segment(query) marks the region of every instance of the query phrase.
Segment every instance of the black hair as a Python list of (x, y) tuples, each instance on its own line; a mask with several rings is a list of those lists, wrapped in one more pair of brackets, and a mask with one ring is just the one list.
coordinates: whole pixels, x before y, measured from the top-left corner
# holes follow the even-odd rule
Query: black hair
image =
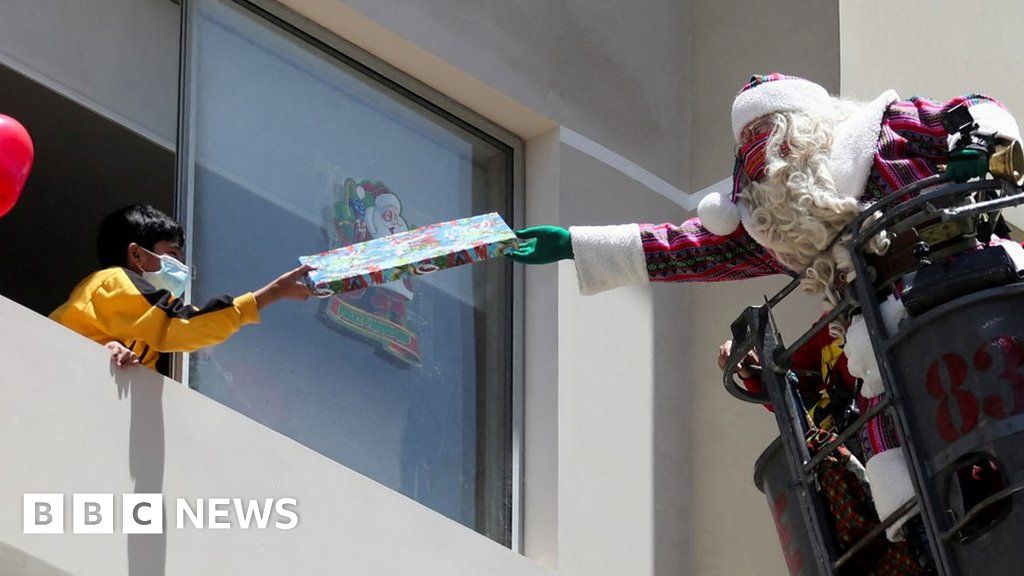
[(108, 214), (101, 223), (97, 241), (97, 246), (101, 267), (127, 266), (127, 248), (133, 242), (148, 250), (153, 250), (156, 243), (162, 241), (184, 243), (184, 232), (182, 226), (168, 215), (148, 204), (135, 204)]

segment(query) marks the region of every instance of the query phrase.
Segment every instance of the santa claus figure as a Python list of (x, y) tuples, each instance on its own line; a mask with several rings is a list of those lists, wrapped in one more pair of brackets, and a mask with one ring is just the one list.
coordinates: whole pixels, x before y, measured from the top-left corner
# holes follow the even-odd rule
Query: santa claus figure
[[(942, 123), (945, 112), (958, 105), (966, 105), (981, 130), (1020, 140), (1018, 124), (999, 102), (977, 93), (941, 103), (922, 98), (901, 99), (892, 89), (869, 102), (851, 102), (832, 97), (824, 88), (807, 80), (779, 74), (752, 77), (735, 98), (732, 109), (732, 130), (738, 148), (731, 195), (712, 194), (701, 201), (697, 217), (680, 224), (633, 224), (571, 227), (539, 226), (519, 231), (520, 238), (535, 239), (510, 256), (529, 265), (574, 258), (581, 292), (591, 294), (626, 285), (653, 282), (710, 282), (742, 279), (781, 273), (802, 277), (803, 288), (834, 304), (846, 283), (853, 279), (851, 260), (841, 242), (833, 242), (840, 230), (872, 203), (916, 181), (938, 173), (940, 164), (959, 181), (985, 176), (988, 162), (983, 152), (955, 147), (957, 136), (949, 134)], [(879, 417), (865, 432), (868, 472), (880, 518), (885, 518), (913, 495), (907, 468), (891, 425)], [(883, 390), (864, 323), (854, 320), (846, 331), (845, 348), (851, 374), (864, 380), (862, 403), (875, 402)], [(904, 314), (898, 301), (890, 300), (882, 310), (894, 328)], [(887, 249), (887, 239), (879, 236), (867, 248), (879, 254)], [(900, 539), (900, 522), (889, 530), (890, 538)]]

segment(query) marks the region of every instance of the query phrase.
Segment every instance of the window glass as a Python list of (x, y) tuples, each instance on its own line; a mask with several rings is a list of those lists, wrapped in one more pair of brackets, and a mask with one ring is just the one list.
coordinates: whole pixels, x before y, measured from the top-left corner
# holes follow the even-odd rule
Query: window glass
[[(239, 294), (256, 289), (297, 264), (295, 257), (432, 223), (493, 211), (510, 217), (512, 149), (369, 74), (268, 14), (224, 0), (199, 0), (193, 8), (190, 84), (193, 179), (191, 186), (191, 259), (196, 271), (191, 294), (196, 303), (223, 293)], [(263, 312), (260, 326), (246, 328), (221, 345), (190, 355), (188, 385), (309, 447), (507, 545), (510, 537), (511, 351), (511, 264), (500, 259), (319, 301), (278, 303)]]

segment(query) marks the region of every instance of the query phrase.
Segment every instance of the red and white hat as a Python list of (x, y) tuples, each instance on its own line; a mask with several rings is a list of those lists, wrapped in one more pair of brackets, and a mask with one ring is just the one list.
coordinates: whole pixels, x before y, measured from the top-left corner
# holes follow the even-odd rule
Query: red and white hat
[(762, 116), (777, 112), (785, 112), (804, 111), (826, 105), (831, 101), (831, 97), (823, 87), (807, 80), (778, 73), (765, 75), (754, 75), (736, 96), (732, 108), (732, 126), (734, 138), (739, 142), (742, 129), (750, 122)]
[[(824, 106), (830, 103), (831, 97), (824, 88), (810, 81), (777, 73), (763, 75), (754, 75), (736, 96), (732, 108), (732, 127), (735, 140), (738, 144), (743, 128), (753, 120), (772, 113), (783, 112), (805, 111)], [(730, 195), (713, 192), (702, 199), (697, 210), (702, 225), (715, 235), (725, 236), (731, 234), (738, 228), (741, 219), (739, 210), (735, 204), (738, 184), (735, 180), (742, 177), (742, 168), (738, 166), (734, 173), (734, 192)]]

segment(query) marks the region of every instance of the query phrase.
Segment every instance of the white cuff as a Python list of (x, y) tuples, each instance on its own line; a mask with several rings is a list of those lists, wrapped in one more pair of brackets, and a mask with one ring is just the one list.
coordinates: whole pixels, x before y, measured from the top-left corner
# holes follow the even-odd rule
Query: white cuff
[[(847, 358), (847, 368), (850, 375), (863, 381), (861, 395), (868, 399), (876, 397), (884, 393), (884, 388), (868, 330), (862, 314), (853, 317), (846, 333), (844, 347), (844, 352)], [(898, 331), (900, 323), (909, 316), (901, 301), (890, 295), (888, 299), (881, 303), (880, 308), (882, 318), (891, 337)]]
[[(979, 130), (983, 132), (995, 132), (1005, 137), (1021, 140), (1020, 130), (1014, 117), (997, 103), (989, 101), (985, 101), (969, 107), (970, 113), (979, 126)], [(948, 139), (950, 150), (956, 145), (959, 134), (951, 134)]]
[(649, 281), (639, 227), (637, 224), (603, 226), (570, 226), (570, 232), (580, 291), (584, 295), (594, 294), (617, 287), (636, 284), (643, 284)]
[(861, 389), (861, 395), (869, 400), (885, 392), (881, 379), (879, 370), (866, 324), (862, 315), (857, 315), (852, 320), (845, 334), (844, 352), (847, 358), (847, 368), (850, 375), (863, 381)]
[[(901, 448), (893, 448), (877, 454), (867, 462), (866, 473), (871, 487), (871, 491), (877, 513), (880, 521), (884, 520), (901, 506), (915, 496), (912, 483), (903, 453)], [(887, 537), (892, 542), (903, 540), (902, 526), (914, 515), (907, 514), (897, 521), (886, 530)]]

